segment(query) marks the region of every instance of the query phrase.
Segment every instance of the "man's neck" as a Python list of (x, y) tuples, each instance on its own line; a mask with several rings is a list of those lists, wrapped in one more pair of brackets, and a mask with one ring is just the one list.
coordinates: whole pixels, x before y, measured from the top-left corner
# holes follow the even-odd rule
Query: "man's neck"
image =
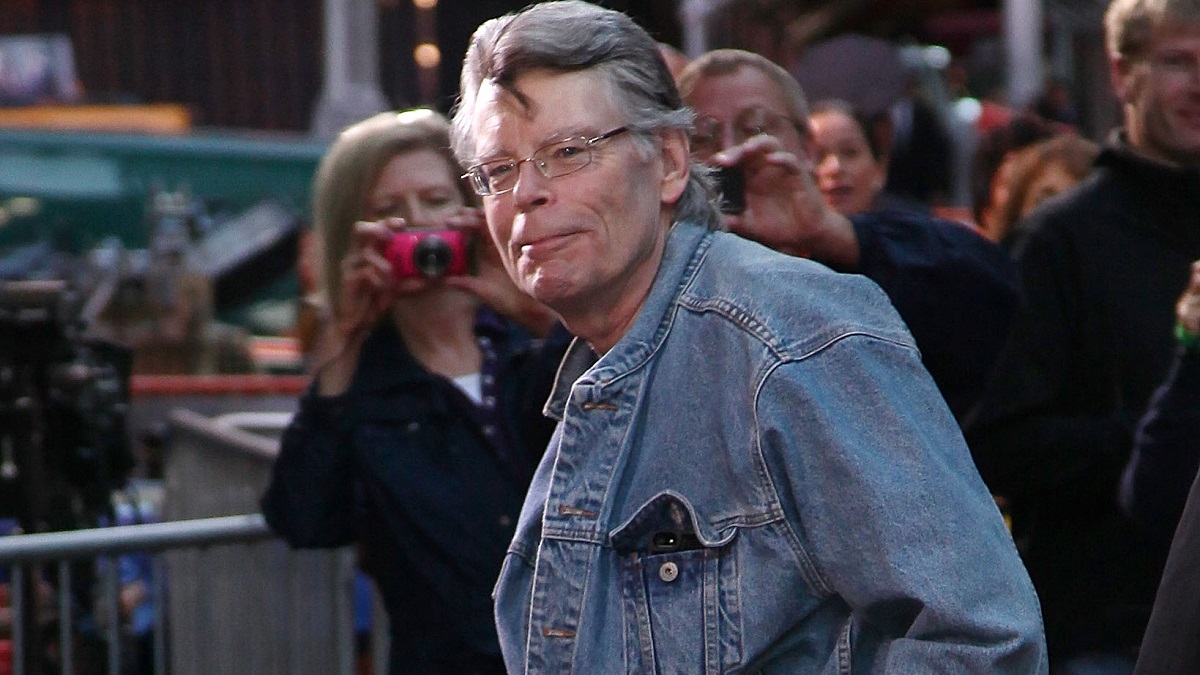
[(629, 275), (585, 298), (578, 298), (561, 306), (553, 307), (571, 333), (585, 340), (596, 353), (602, 355), (614, 346), (633, 325), (651, 291), (664, 257), (671, 229), (664, 215), (661, 237), (640, 265), (636, 265)]
[(1132, 133), (1127, 126), (1126, 130), (1120, 133), (1119, 137), (1124, 146), (1131, 152), (1144, 160), (1172, 168), (1193, 168), (1200, 167), (1200, 157), (1170, 155), (1159, 150), (1146, 140), (1143, 134)]

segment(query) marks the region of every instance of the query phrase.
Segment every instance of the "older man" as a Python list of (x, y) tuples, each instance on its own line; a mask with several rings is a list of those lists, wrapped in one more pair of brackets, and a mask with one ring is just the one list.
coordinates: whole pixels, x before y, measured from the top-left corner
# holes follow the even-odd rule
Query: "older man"
[(758, 54), (725, 48), (706, 53), (687, 66), (679, 76), (681, 95), (698, 116), (692, 147), (695, 158), (720, 166), (740, 167), (746, 175), (746, 208), (743, 213), (725, 216), (731, 230), (783, 252), (810, 257), (839, 271), (861, 273), (880, 285), (912, 332), (925, 364), (957, 418), (963, 418), (981, 396), (1006, 337), (1017, 298), (1015, 268), (1004, 251), (969, 228), (912, 211), (886, 210), (845, 218), (825, 205), (811, 178), (814, 144), (806, 99), (798, 83), (784, 69)]
[(691, 121), (652, 38), (622, 14), (575, 1), (542, 3), (481, 25), (468, 48), (455, 124), (455, 148), (483, 202), (491, 235), (516, 284), (558, 312), (577, 339), (567, 353), (546, 411), (560, 422), (525, 503), (496, 591), (498, 632), (510, 673), (644, 673), (1041, 672), (1046, 664), (1037, 600), (993, 502), (977, 474), (952, 416), (921, 363), (911, 337), (879, 288), (863, 277), (843, 274), (714, 229), (720, 222), (704, 172), (691, 165), (687, 130)]

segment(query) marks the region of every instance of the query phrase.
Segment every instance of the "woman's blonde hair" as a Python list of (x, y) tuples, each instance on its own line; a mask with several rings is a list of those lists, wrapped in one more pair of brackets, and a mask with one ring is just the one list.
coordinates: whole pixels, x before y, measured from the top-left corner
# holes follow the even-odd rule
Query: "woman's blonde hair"
[(414, 109), (405, 111), (380, 113), (355, 124), (342, 131), (321, 160), (313, 183), (313, 221), (318, 240), (314, 253), (318, 260), (318, 281), (326, 307), (336, 312), (341, 281), (341, 262), (349, 250), (355, 223), (362, 218), (367, 208), (367, 200), (383, 168), (396, 156), (418, 150), (432, 150), (445, 159), (447, 171), (451, 172), (465, 204), (476, 204), (475, 195), (458, 175), (460, 168), (449, 147), (449, 121), (442, 115), (430, 109)]

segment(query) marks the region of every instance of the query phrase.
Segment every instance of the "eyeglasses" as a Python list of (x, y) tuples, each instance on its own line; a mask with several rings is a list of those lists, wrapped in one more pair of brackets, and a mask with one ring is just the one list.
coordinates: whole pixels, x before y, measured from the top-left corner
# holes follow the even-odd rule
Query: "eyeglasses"
[(789, 125), (798, 128), (797, 124), (787, 116), (756, 107), (741, 110), (731, 122), (724, 122), (710, 116), (702, 117), (696, 120), (692, 140), (693, 150), (708, 153), (716, 153), (723, 149), (723, 132), (728, 126), (735, 144), (740, 144), (752, 137), (761, 134), (776, 135)]
[(593, 146), (631, 130), (625, 125), (594, 137), (576, 137), (558, 141), (538, 148), (531, 156), (520, 160), (505, 158), (488, 161), (470, 167), (462, 177), (468, 180), (476, 193), (481, 196), (493, 196), (509, 192), (515, 188), (519, 175), (520, 164), (530, 161), (545, 178), (556, 178), (578, 171), (591, 163), (594, 157)]

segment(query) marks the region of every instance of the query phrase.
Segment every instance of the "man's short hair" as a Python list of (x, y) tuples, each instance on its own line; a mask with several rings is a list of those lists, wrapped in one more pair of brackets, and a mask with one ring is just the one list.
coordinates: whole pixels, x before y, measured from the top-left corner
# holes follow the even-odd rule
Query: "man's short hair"
[(1170, 22), (1200, 24), (1200, 0), (1113, 0), (1106, 11), (1105, 18), (1106, 45), (1110, 58), (1121, 57), (1131, 59), (1138, 59), (1145, 55), (1155, 29), (1162, 24)]
[(810, 112), (808, 103), (802, 88), (792, 75), (780, 66), (757, 53), (736, 49), (717, 49), (705, 53), (690, 63), (682, 72), (679, 79), (679, 88), (686, 100), (702, 78), (733, 74), (743, 68), (751, 68), (759, 71), (775, 84), (787, 107), (787, 113), (795, 124), (803, 131), (807, 131)]
[[(454, 110), (452, 125), (452, 148), (462, 164), (473, 163), (475, 101), (483, 82), (490, 81), (524, 104), (525, 96), (513, 85), (520, 76), (538, 70), (566, 73), (594, 69), (607, 85), (614, 101), (626, 116), (625, 125), (638, 132), (678, 129), (686, 133), (692, 129), (693, 113), (682, 102), (672, 76), (660, 52), (658, 43), (626, 14), (577, 0), (538, 3), (481, 24), (470, 40), (461, 74), (459, 100)], [(693, 164), (689, 183), (676, 207), (676, 219), (686, 219), (713, 227), (720, 223), (710, 179), (702, 166)], [(639, 147), (647, 151), (646, 137), (639, 134)]]

